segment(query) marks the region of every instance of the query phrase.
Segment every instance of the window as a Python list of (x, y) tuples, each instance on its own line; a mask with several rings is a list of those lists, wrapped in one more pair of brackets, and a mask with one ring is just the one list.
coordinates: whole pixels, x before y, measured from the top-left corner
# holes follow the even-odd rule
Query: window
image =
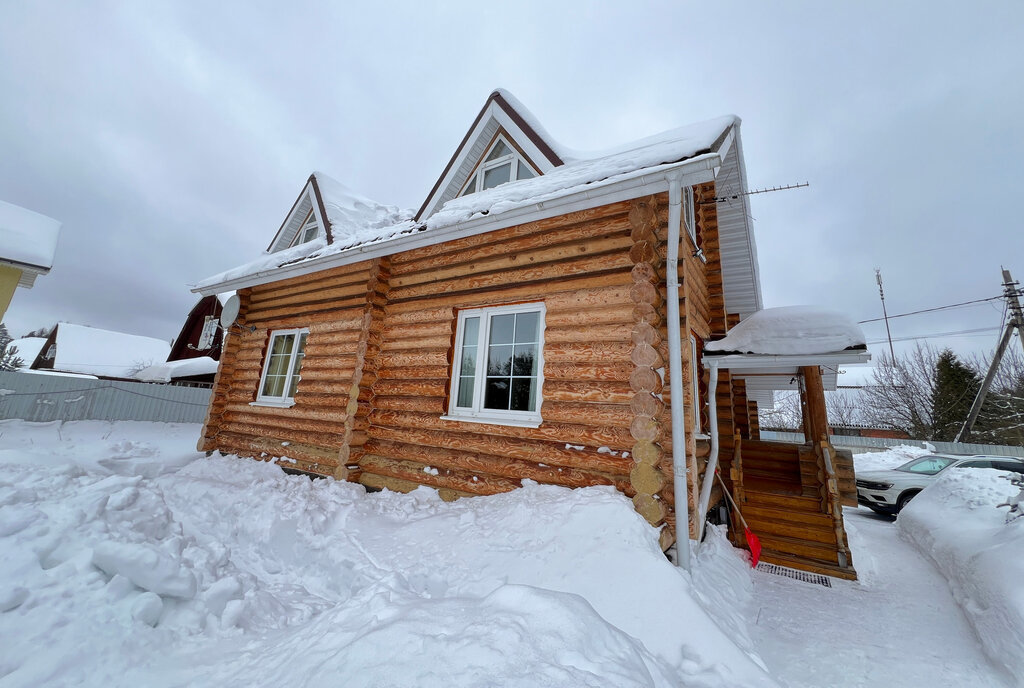
[(511, 146), (507, 143), (503, 137), (499, 136), (488, 152), (483, 161), (467, 182), (465, 187), (459, 195), (464, 196), (503, 184), (513, 180), (520, 180), (535, 177), (537, 173), (530, 166), (526, 161), (519, 157)]
[(318, 236), (319, 230), (319, 226), (315, 212), (311, 209), (302, 225), (298, 230), (290, 246), (295, 246), (310, 241)]
[(698, 248), (696, 228), (693, 188), (689, 186), (683, 189), (683, 217), (686, 228), (695, 248)]
[(282, 405), (291, 406), (294, 402), (294, 398), (300, 378), (300, 374), (308, 332), (304, 330), (293, 329), (276, 331), (272, 333), (266, 361), (260, 383), (256, 404)]
[(456, 355), (453, 365), (449, 412), (445, 419), (485, 422), (536, 427), (542, 422), (540, 416), (543, 356), (544, 305), (535, 303), (468, 310), (459, 312), (456, 334)]

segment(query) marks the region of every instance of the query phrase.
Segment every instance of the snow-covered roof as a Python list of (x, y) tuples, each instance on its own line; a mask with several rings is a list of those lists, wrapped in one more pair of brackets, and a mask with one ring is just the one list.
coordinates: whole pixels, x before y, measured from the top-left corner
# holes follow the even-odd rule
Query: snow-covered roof
[(134, 378), (148, 382), (169, 382), (174, 379), (203, 375), (215, 374), (220, 363), (209, 356), (204, 356), (160, 363), (145, 368), (137, 373)]
[(13, 348), (17, 348), (17, 352), (16, 356), (22, 360), (23, 364), (22, 368), (29, 368), (35, 360), (46, 341), (46, 338), (40, 337), (27, 337), (19, 339), (13, 340), (8, 343), (5, 352)]
[[(430, 243), (457, 238), (443, 231), (471, 221), (496, 222), (513, 211), (542, 206), (556, 199), (630, 181), (667, 170), (683, 161), (698, 163), (706, 153), (715, 159), (706, 161), (708, 166), (720, 161), (712, 152), (739, 123), (739, 118), (731, 115), (677, 129), (598, 153), (587, 154), (576, 152), (567, 163), (539, 176), (506, 184), (448, 201), (424, 223), (417, 223), (404, 214), (361, 197), (319, 172), (310, 177), (323, 186), (324, 206), (330, 201), (334, 215), (331, 220), (333, 243), (323, 237), (273, 253), (265, 253), (258, 259), (202, 280), (192, 287), (195, 292), (212, 293), (228, 284), (234, 288), (281, 279), (273, 273), (280, 268), (308, 264), (308, 272), (364, 259), (366, 247), (395, 242), (389, 253), (404, 250), (405, 246), (395, 240), (414, 235)], [(635, 195), (651, 192), (636, 190)]]
[(165, 361), (170, 351), (170, 344), (165, 341), (149, 337), (128, 334), (68, 323), (59, 323), (57, 327), (54, 365), (53, 370), (107, 377), (130, 378), (139, 368)]
[(723, 339), (707, 342), (703, 350), (709, 354), (717, 352), (726, 353), (780, 355), (806, 355), (827, 354), (852, 349), (866, 349), (866, 339), (860, 327), (844, 314), (818, 306), (788, 306), (760, 310), (754, 313), (731, 329)]
[(22, 286), (30, 286), (36, 275), (47, 273), (52, 267), (58, 239), (61, 223), (51, 218), (4, 201), (0, 201), (0, 262), (13, 264), (26, 272), (28, 278), (21, 281)]

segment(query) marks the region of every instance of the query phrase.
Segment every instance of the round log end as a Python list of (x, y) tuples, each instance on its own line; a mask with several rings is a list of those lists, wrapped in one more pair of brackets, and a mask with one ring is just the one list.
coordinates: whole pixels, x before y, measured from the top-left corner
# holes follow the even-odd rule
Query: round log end
[(644, 494), (637, 494), (633, 499), (634, 506), (637, 512), (653, 525), (658, 526), (664, 521), (666, 513), (666, 508), (664, 504), (650, 495)]

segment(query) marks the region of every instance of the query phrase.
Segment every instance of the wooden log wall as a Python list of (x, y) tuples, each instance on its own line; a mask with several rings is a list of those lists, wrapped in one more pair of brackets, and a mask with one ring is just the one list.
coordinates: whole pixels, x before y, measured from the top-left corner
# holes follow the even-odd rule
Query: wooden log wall
[[(367, 434), (358, 456), (359, 481), (370, 486), (406, 490), (421, 484), (438, 488), (445, 498), (507, 491), (520, 485), (523, 479), (568, 486), (614, 485), (631, 497), (634, 492), (629, 479), (632, 463), (630, 387), (633, 318), (630, 204), (625, 202), (391, 255), (375, 380), (370, 387)], [(442, 420), (447, 404), (458, 309), (537, 301), (545, 304), (542, 426), (531, 428)]]
[[(203, 451), (219, 450), (225, 453), (264, 459), (286, 457), (294, 461), (290, 467), (315, 473), (346, 478), (345, 464), (339, 461), (339, 452), (357, 429), (350, 415), (350, 389), (360, 361), (358, 353), (365, 336), (368, 286), (378, 265), (374, 262), (364, 262), (242, 290), (239, 326), (232, 327), (222, 354), (222, 361), (199, 447)], [(309, 333), (294, 406), (287, 408), (251, 405), (256, 398), (270, 335), (274, 329), (308, 328)]]

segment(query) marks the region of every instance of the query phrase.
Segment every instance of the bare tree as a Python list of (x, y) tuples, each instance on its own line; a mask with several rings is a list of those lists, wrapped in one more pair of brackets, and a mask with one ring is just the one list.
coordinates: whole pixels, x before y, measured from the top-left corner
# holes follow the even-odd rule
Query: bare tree
[(775, 391), (773, 407), (769, 410), (759, 406), (759, 426), (764, 429), (773, 429), (785, 431), (801, 431), (803, 426), (803, 416), (800, 401), (800, 396), (797, 391)]
[(879, 427), (902, 431), (917, 439), (933, 439), (934, 425), (932, 402), (935, 392), (935, 373), (939, 352), (926, 345), (918, 344), (909, 355), (894, 360), (890, 357), (883, 356), (874, 370), (871, 383), (863, 387), (861, 391), (864, 418), (867, 423)]

